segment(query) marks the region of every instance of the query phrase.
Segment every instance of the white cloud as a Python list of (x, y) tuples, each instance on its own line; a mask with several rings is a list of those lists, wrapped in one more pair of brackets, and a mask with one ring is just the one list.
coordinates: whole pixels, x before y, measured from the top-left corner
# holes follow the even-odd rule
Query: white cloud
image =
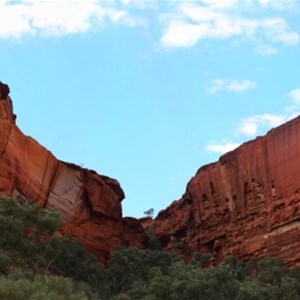
[(134, 2), (136, 1), (132, 0), (120, 0), (121, 3), (127, 5), (129, 5), (133, 3)]
[(181, 13), (185, 15), (187, 17), (194, 21), (210, 21), (221, 18), (223, 14), (216, 10), (212, 9), (209, 7), (197, 6), (186, 3), (182, 5), (181, 9)]
[[(260, 4), (264, 5), (268, 5), (270, 2), (270, 0), (258, 0)], [(274, 1), (275, 0), (273, 0), (273, 1)]]
[(114, 9), (111, 5), (103, 6), (100, 1), (96, 0), (50, 1), (40, 0), (24, 0), (16, 2), (0, 2), (0, 38), (19, 38), (27, 34), (34, 35), (39, 34), (55, 36), (60, 36), (85, 32), (94, 27), (97, 28), (102, 25), (107, 20), (113, 23), (124, 24), (127, 26), (135, 26), (135, 20), (126, 11), (119, 9)]
[(293, 115), (294, 116), (299, 114), (300, 112), (300, 88), (297, 88), (293, 90), (288, 94), (289, 100), (289, 101), (288, 105), (284, 108), (286, 112)]
[(237, 129), (237, 132), (243, 134), (247, 136), (254, 136), (257, 134), (259, 127), (263, 126), (270, 127), (275, 127), (287, 121), (288, 118), (285, 116), (276, 115), (272, 114), (262, 114), (243, 119)]
[(228, 92), (239, 93), (256, 87), (257, 85), (256, 83), (250, 80), (238, 80), (218, 79), (213, 79), (211, 85), (207, 90), (208, 94), (213, 94), (221, 90), (224, 90)]
[(236, 6), (238, 2), (238, 0), (221, 0), (223, 1), (217, 0), (201, 0), (202, 3), (215, 8), (216, 9), (227, 8)]
[(289, 95), (295, 104), (296, 104), (300, 105), (300, 88), (296, 89), (295, 89), (289, 93)]
[(195, 45), (198, 41), (199, 37), (200, 37), (206, 33), (208, 29), (206, 25), (202, 26), (190, 24), (185, 24), (180, 22), (180, 21), (178, 22), (174, 22), (170, 28), (169, 29), (167, 34), (166, 34), (162, 37), (161, 41), (163, 45), (171, 45), (174, 47), (190, 47)]
[(298, 44), (300, 38), (298, 33), (294, 32), (286, 32), (279, 34), (276, 38), (277, 40), (281, 42), (285, 45), (287, 46), (290, 45), (294, 45)]
[(120, 0), (121, 4), (134, 7), (140, 9), (146, 9), (153, 8), (157, 7), (158, 1), (159, 0), (150, 0), (152, 1), (146, 0)]
[(268, 128), (276, 127), (289, 120), (297, 116), (300, 112), (300, 88), (297, 88), (288, 93), (289, 100), (288, 105), (284, 107), (284, 112), (278, 115), (272, 114), (267, 114), (269, 113), (257, 115), (243, 119), (240, 123), (236, 130), (239, 133), (248, 136), (253, 136), (257, 135), (258, 131), (261, 127)]
[(205, 146), (206, 150), (212, 152), (216, 153), (223, 154), (232, 150), (236, 149), (240, 144), (236, 143), (232, 143), (226, 142), (224, 143), (219, 143), (221, 144), (215, 143), (211, 143)]
[(255, 48), (255, 52), (260, 55), (265, 56), (269, 56), (274, 55), (278, 53), (278, 49), (273, 46), (266, 44), (261, 43), (263, 44), (258, 44)]
[(128, 26), (140, 26), (144, 27), (149, 24), (164, 26), (163, 33), (160, 38), (160, 44), (165, 48), (183, 48), (192, 47), (202, 40), (207, 39), (227, 39), (240, 36), (243, 40), (249, 39), (254, 44), (257, 53), (265, 55), (276, 54), (280, 45), (290, 46), (297, 45), (300, 41), (299, 33), (290, 29), (286, 20), (282, 17), (278, 18), (272, 17), (270, 13), (265, 16), (258, 18), (256, 13), (260, 6), (269, 11), (279, 9), (283, 10), (290, 8), (294, 0), (277, 1), (257, 0), (205, 0), (175, 1), (143, 0), (24, 0), (8, 1), (0, 0), (0, 38), (19, 38), (25, 35), (36, 35), (61, 36), (86, 32), (90, 30), (96, 30), (110, 23)]
[(223, 79), (213, 79), (212, 82), (211, 86), (207, 89), (207, 91), (209, 94), (213, 94), (224, 88), (225, 84), (225, 80)]
[[(265, 55), (275, 54), (275, 45), (293, 46), (299, 43), (300, 37), (296, 31), (291, 30), (286, 20), (282, 17), (270, 17), (270, 14), (260, 18), (251, 16), (246, 17), (249, 6), (252, 6), (252, 11), (257, 11), (259, 5), (267, 7), (271, 10), (274, 9), (274, 5), (270, 5), (271, 1), (261, 1), (257, 2), (253, 0), (241, 1), (230, 0), (230, 1), (203, 0), (198, 2), (180, 2), (177, 7), (177, 11), (170, 15), (166, 23), (165, 29), (160, 41), (163, 47), (167, 48), (190, 47), (194, 46), (200, 41), (206, 39), (227, 39), (239, 36), (254, 43), (256, 47), (262, 44), (269, 45), (268, 47), (258, 48), (256, 52)], [(287, 6), (281, 5), (281, 9), (287, 8)]]
[[(296, 7), (297, 3), (298, 0), (258, 0), (259, 4), (264, 5), (262, 6), (268, 7), (268, 6), (274, 9), (281, 10), (283, 10), (292, 9)], [(255, 2), (255, 0), (251, 0), (249, 1)]]
[[(284, 107), (284, 112), (281, 114), (268, 114), (270, 113), (261, 114), (245, 118), (241, 120), (235, 131), (239, 134), (243, 135), (247, 137), (254, 137), (258, 134), (261, 129), (266, 130), (276, 127), (294, 118), (300, 114), (300, 88), (297, 88), (288, 93), (288, 97), (289, 101), (288, 106)], [(210, 143), (204, 147), (205, 149), (211, 152), (221, 153), (225, 153), (238, 147), (240, 145), (236, 143), (225, 142), (220, 143)]]
[(227, 87), (228, 91), (235, 92), (242, 92), (252, 88), (256, 87), (257, 84), (254, 82), (249, 80), (245, 80), (239, 81), (233, 80), (229, 82)]

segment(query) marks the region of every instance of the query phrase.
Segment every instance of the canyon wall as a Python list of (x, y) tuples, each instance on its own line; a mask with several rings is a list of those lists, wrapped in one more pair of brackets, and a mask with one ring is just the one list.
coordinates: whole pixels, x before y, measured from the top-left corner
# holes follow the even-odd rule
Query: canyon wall
[(147, 243), (147, 238), (139, 222), (122, 218), (122, 211), (121, 202), (125, 196), (117, 180), (98, 174), (94, 171), (82, 168), (76, 165), (60, 161), (49, 151), (32, 138), (24, 135), (15, 124), (16, 117), (13, 113), (12, 101), (0, 81), (0, 138), (0, 196), (13, 196), (31, 202), (37, 203), (43, 207), (58, 209), (61, 213), (64, 224), (61, 232), (75, 237), (82, 241), (86, 247), (98, 257), (99, 261), (104, 263), (108, 261), (111, 251), (120, 246), (133, 245), (142, 248)]
[[(180, 200), (174, 202), (166, 209), (160, 212), (155, 219), (145, 218), (141, 221), (147, 227), (152, 227), (160, 240), (164, 250), (180, 253), (189, 258), (196, 252), (206, 252), (212, 254), (211, 263), (216, 264), (230, 254), (245, 260), (255, 257), (276, 256), (284, 259), (286, 266), (300, 266), (300, 117), (270, 131), (266, 136), (259, 137), (222, 156), (219, 161), (200, 168), (187, 185), (186, 191)], [(13, 196), (26, 201), (37, 203), (43, 207), (59, 209), (64, 223), (61, 234), (69, 234), (79, 239), (104, 263), (108, 261), (112, 250), (120, 246), (134, 246), (142, 248), (147, 244), (147, 237), (139, 221), (133, 218), (122, 218), (122, 209), (121, 202), (124, 197), (124, 192), (116, 180), (70, 163), (60, 161), (49, 151), (32, 138), (24, 135), (17, 126), (8, 87), (0, 82), (0, 196)]]
[(200, 168), (188, 184), (185, 193), (180, 200), (174, 202), (166, 209), (161, 211), (151, 226), (162, 243), (164, 249), (184, 254), (187, 258), (196, 252), (207, 252), (212, 254), (211, 262), (216, 263), (229, 255), (234, 255), (242, 259), (246, 260), (252, 257), (276, 256), (284, 259), (286, 266), (293, 266), (300, 265), (300, 117), (299, 117), (279, 127), (268, 132), (267, 136), (259, 137), (222, 156), (219, 161)]

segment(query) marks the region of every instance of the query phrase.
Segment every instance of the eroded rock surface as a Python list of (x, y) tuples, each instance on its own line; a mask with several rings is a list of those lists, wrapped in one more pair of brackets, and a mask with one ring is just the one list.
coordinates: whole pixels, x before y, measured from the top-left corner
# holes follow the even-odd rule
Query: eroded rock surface
[(7, 84), (3, 83), (0, 80), (0, 99), (7, 99), (10, 92), (9, 86)]
[(31, 137), (25, 136), (15, 124), (15, 118), (10, 97), (8, 96), (9, 90), (1, 82), (0, 89), (0, 190), (0, 196), (13, 196), (37, 203), (46, 208), (55, 208), (60, 210), (65, 225), (62, 229), (62, 233), (71, 235), (81, 240), (89, 250), (95, 254), (101, 262), (106, 262), (109, 258), (111, 251), (122, 245), (132, 245), (143, 247), (147, 235), (141, 233), (139, 223), (132, 220), (130, 226), (123, 222), (121, 202), (124, 197), (124, 193), (117, 180), (98, 174), (94, 171), (82, 168), (76, 165), (57, 160), (51, 152), (46, 149)]
[(142, 225), (139, 220), (136, 219), (131, 217), (126, 217), (124, 218), (123, 219), (124, 241), (125, 241), (124, 246), (132, 246), (138, 248), (144, 248), (146, 244), (147, 245), (148, 241), (148, 237), (145, 233), (145, 231)]
[(293, 266), (300, 265), (300, 117), (299, 117), (269, 132), (266, 136), (257, 138), (222, 156), (218, 162), (207, 165), (199, 169), (195, 176), (189, 182), (185, 193), (181, 199), (172, 203), (167, 209), (161, 211), (151, 226), (155, 231), (163, 245), (165, 250), (174, 250), (189, 257), (195, 252), (208, 252), (212, 254), (212, 262), (218, 262), (226, 256), (231, 254), (243, 259), (247, 259), (251, 257), (276, 256), (284, 259), (287, 266)]

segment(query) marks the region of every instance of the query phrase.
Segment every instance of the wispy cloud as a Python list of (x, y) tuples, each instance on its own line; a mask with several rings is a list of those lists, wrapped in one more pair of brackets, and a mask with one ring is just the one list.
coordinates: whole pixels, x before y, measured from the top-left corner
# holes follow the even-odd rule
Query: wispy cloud
[(299, 114), (300, 110), (300, 88), (296, 88), (288, 93), (288, 101), (287, 105), (283, 108), (283, 112), (280, 114), (269, 114), (269, 113), (257, 115), (245, 118), (241, 121), (236, 130), (237, 132), (246, 136), (255, 136), (258, 132), (261, 127), (267, 128), (267, 129), (278, 126), (287, 121), (295, 117)]
[(236, 149), (240, 144), (236, 143), (224, 142), (222, 143), (211, 143), (205, 146), (205, 148), (207, 151), (216, 153), (223, 154), (232, 150)]
[(283, 2), (281, 1), (254, 1), (255, 0), (239, 1), (232, 0), (224, 1), (206, 0), (195, 2), (185, 2), (178, 4), (177, 11), (170, 15), (167, 20), (165, 29), (161, 41), (162, 46), (166, 48), (185, 48), (194, 46), (200, 41), (206, 39), (227, 39), (239, 36), (252, 42), (258, 53), (263, 53), (263, 55), (274, 55), (277, 51), (276, 45), (290, 46), (298, 44), (300, 38), (298, 33), (291, 29), (286, 20), (282, 17), (274, 17), (270, 13), (263, 17), (259, 18), (251, 16), (247, 16), (246, 11), (257, 11), (260, 7), (264, 7), (271, 11), (275, 9), (288, 9), (292, 1)]
[[(282, 114), (274, 114), (268, 113), (255, 115), (253, 116), (247, 117), (241, 120), (235, 130), (236, 133), (238, 133), (238, 139), (245, 138), (251, 138), (256, 136), (262, 130), (268, 130), (274, 127), (276, 127), (284, 123), (300, 114), (300, 88), (295, 88), (287, 94), (287, 103), (283, 110)], [(236, 142), (231, 142), (225, 141), (227, 142), (216, 143), (218, 142), (206, 144), (205, 149), (208, 151), (213, 152), (221, 154), (225, 153), (234, 149), (241, 144)]]
[[(257, 1), (262, 5), (266, 7), (272, 7), (273, 9), (280, 10), (293, 9), (295, 8), (297, 4), (297, 0), (275, 0), (277, 1), (271, 0), (259, 0)], [(252, 2), (256, 2), (257, 0), (248, 0)]]
[(269, 56), (274, 55), (278, 53), (278, 49), (275, 47), (267, 44), (261, 43), (259, 43), (254, 49), (256, 53), (262, 56)]
[(247, 136), (255, 136), (257, 133), (260, 126), (265, 126), (269, 128), (278, 126), (283, 123), (287, 120), (287, 117), (285, 116), (276, 115), (272, 114), (262, 114), (243, 119), (237, 129), (237, 132)]
[[(121, 4), (131, 6), (140, 9), (147, 9), (156, 8), (158, 5), (158, 1), (160, 0), (154, 0), (148, 1), (150, 0), (119, 0)], [(114, 1), (115, 3), (118, 1)], [(110, 0), (112, 1), (114, 0)]]
[(243, 92), (250, 89), (254, 88), (258, 85), (256, 83), (250, 80), (236, 80), (222, 79), (218, 78), (220, 79), (213, 79), (211, 83), (211, 85), (207, 90), (208, 94), (213, 94), (218, 92), (224, 90), (228, 92), (237, 93)]
[[(247, 40), (254, 44), (255, 52), (264, 55), (272, 55), (277, 53), (280, 46), (291, 46), (299, 44), (299, 33), (292, 29), (283, 16), (278, 17), (271, 12), (280, 10), (285, 11), (295, 5), (295, 0), (278, 0), (274, 1), (260, 0), (249, 0), (245, 1), (231, 0), (202, 0), (180, 1), (138, 0), (30, 0), (7, 1), (0, 0), (0, 38), (20, 38), (27, 35), (63, 36), (73, 34), (80, 34), (90, 31), (96, 31), (108, 24), (116, 24), (129, 27), (138, 26), (153, 25), (160, 33), (159, 39), (161, 47), (171, 49), (192, 47), (202, 40), (211, 39), (223, 40), (238, 37), (242, 40)], [(265, 13), (258, 19), (256, 12), (262, 8)]]
[(295, 116), (299, 114), (300, 112), (300, 88), (297, 88), (293, 90), (287, 95), (289, 100), (288, 104), (284, 107), (285, 112), (293, 116)]
[(106, 20), (115, 24), (123, 24), (127, 26), (132, 26), (136, 25), (136, 20), (129, 15), (125, 10), (115, 8), (111, 5), (102, 6), (102, 2), (95, 0), (51, 1), (42, 0), (38, 1), (34, 0), (23, 0), (19, 1), (0, 1), (0, 38), (19, 38), (25, 35), (35, 35), (40, 34), (50, 36), (60, 36), (85, 32), (92, 29), (101, 27)]
[(300, 105), (300, 88), (299, 88), (292, 90), (289, 94), (290, 97), (293, 103), (296, 104)]

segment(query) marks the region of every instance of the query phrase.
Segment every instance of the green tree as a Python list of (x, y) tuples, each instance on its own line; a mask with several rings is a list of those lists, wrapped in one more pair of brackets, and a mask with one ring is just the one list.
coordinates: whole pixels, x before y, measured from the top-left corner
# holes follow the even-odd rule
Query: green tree
[(2, 256), (0, 256), (0, 273), (4, 274), (8, 274), (9, 272), (10, 267), (11, 263), (11, 259), (7, 257), (2, 254)]
[(111, 260), (106, 269), (108, 273), (109, 283), (114, 293), (117, 293), (121, 291), (125, 291), (130, 289), (135, 281), (138, 280), (146, 281), (147, 279), (149, 269), (155, 267), (159, 267), (165, 275), (168, 271), (168, 269), (173, 262), (183, 259), (177, 255), (159, 251), (152, 251), (148, 249), (143, 250), (139, 250), (135, 248), (129, 247), (127, 248), (120, 248), (113, 252)]
[(199, 253), (195, 253), (190, 262), (190, 265), (196, 267), (203, 267), (209, 260), (211, 256), (209, 253), (203, 253), (197, 252)]
[(256, 276), (259, 281), (266, 284), (276, 285), (280, 285), (282, 280), (282, 279), (286, 273), (285, 269), (283, 267), (283, 261), (277, 258), (273, 257), (266, 257), (256, 262), (256, 270), (257, 272)]
[(55, 274), (56, 273), (73, 278), (77, 281), (85, 281), (96, 291), (100, 291), (104, 295), (110, 295), (110, 288), (109, 288), (107, 272), (99, 263), (94, 255), (88, 252), (81, 243), (68, 236), (64, 237), (54, 237), (48, 244), (45, 252), (45, 256), (50, 263), (48, 265), (48, 271)]
[(158, 251), (160, 251), (162, 247), (161, 248), (161, 244), (155, 233), (152, 228), (149, 228), (145, 230), (145, 231), (148, 236), (148, 244), (147, 248), (151, 250)]
[(60, 219), (57, 211), (47, 211), (34, 204), (31, 205), (19, 203), (16, 199), (10, 198), (0, 198), (0, 230), (1, 232), (0, 247), (13, 262), (18, 265), (25, 265), (35, 273), (38, 269), (46, 264), (45, 257), (45, 251), (47, 244), (60, 225)]
[(74, 285), (71, 280), (66, 278), (55, 276), (50, 276), (46, 277), (42, 276), (37, 276), (32, 281), (25, 279), (14, 280), (6, 278), (0, 278), (0, 299), (24, 300), (25, 299), (32, 300), (36, 299), (59, 300), (79, 300), (92, 299), (83, 291), (77, 291)]
[(84, 281), (90, 284), (96, 291), (99, 285), (104, 289), (99, 282), (105, 282), (106, 278), (106, 274), (103, 269), (97, 261), (94, 255), (88, 252), (81, 243), (68, 236), (64, 237), (56, 236), (55, 233), (61, 224), (60, 218), (57, 211), (43, 209), (34, 204), (19, 203), (16, 199), (10, 198), (0, 198), (0, 229), (1, 233), (0, 246), (0, 272), (8, 275), (10, 267), (22, 267), (23, 269), (30, 270), (34, 274), (42, 273), (46, 275), (53, 273), (70, 277), (78, 281)]
[(152, 207), (151, 209), (144, 211), (144, 213), (147, 217), (151, 217), (152, 218), (154, 213), (154, 209)]
[(249, 265), (246, 263), (238, 259), (234, 256), (230, 255), (232, 256), (228, 256), (224, 261), (225, 264), (229, 266), (232, 271), (235, 272), (235, 273), (237, 277), (240, 281), (246, 278), (249, 274)]

